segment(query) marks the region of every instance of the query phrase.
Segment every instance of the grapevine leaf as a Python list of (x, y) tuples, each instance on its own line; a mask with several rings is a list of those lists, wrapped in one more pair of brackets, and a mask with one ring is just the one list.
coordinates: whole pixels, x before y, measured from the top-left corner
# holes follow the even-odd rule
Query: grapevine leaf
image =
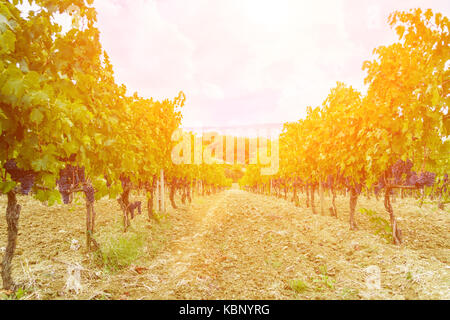
[(40, 108), (34, 108), (31, 113), (30, 116), (30, 120), (35, 123), (38, 124), (40, 124), (42, 121), (44, 117), (44, 116), (40, 110), (38, 109)]

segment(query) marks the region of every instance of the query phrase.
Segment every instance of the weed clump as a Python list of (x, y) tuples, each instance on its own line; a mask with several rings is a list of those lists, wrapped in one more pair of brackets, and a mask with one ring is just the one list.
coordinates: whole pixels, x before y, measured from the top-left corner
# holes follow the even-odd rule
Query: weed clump
[(97, 257), (105, 269), (110, 272), (115, 272), (127, 267), (139, 258), (142, 254), (145, 241), (143, 236), (136, 233), (130, 232), (122, 235), (112, 237), (103, 243), (102, 250), (97, 252)]

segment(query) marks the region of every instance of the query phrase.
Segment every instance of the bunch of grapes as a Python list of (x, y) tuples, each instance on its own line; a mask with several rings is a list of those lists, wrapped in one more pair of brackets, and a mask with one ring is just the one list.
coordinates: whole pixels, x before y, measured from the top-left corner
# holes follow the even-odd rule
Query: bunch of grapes
[(408, 159), (405, 163), (404, 166), (404, 173), (409, 173), (413, 167), (413, 163), (412, 161)]
[(21, 185), (21, 193), (24, 195), (28, 195), (30, 192), (35, 182), (35, 175), (34, 173), (30, 173), (22, 176), (19, 181), (20, 181)]
[(93, 203), (95, 200), (95, 191), (92, 185), (90, 184), (84, 183), (83, 186), (83, 190), (86, 196), (86, 198), (89, 203)]
[(447, 173), (445, 174), (444, 175), (442, 179), (442, 183), (443, 189), (445, 191), (447, 190), (447, 186), (449, 182), (449, 177)]
[(385, 181), (383, 177), (380, 177), (380, 178), (377, 183), (374, 187), (374, 191), (376, 196), (378, 196), (380, 192), (385, 186)]
[(425, 186), (431, 187), (434, 184), (436, 175), (435, 173), (427, 172), (422, 172), (419, 177), (417, 181), (417, 183), (420, 187)]
[(407, 182), (408, 185), (418, 187), (416, 188), (421, 188), (425, 186), (431, 187), (434, 184), (436, 175), (435, 173), (427, 172), (422, 172), (419, 176), (416, 172), (412, 172), (410, 176), (408, 177)]
[(80, 185), (85, 183), (85, 171), (84, 167), (79, 167), (68, 165), (66, 167), (60, 170), (60, 177), (57, 181), (58, 189), (63, 199), (64, 204), (68, 204), (70, 201), (70, 196), (72, 189)]
[(68, 204), (70, 202), (70, 198), (71, 190), (74, 186), (73, 181), (74, 183), (72, 168), (71, 166), (66, 166), (66, 167), (60, 170), (60, 178), (56, 181), (58, 186), (58, 189), (62, 197), (64, 204)]
[(407, 185), (419, 187), (418, 182), (419, 177), (418, 176), (416, 172), (411, 172), (411, 173), (407, 178), (407, 182), (406, 180)]
[(413, 164), (411, 160), (403, 161), (404, 160), (399, 160), (392, 166), (391, 171), (392, 175), (394, 179), (395, 184), (403, 184), (403, 175), (406, 175), (407, 177), (411, 174), (411, 170), (413, 166)]
[(447, 173), (444, 175), (443, 182), (444, 183), (443, 186), (442, 191), (445, 192), (447, 192), (447, 188), (449, 181), (449, 177)]
[(14, 180), (17, 179), (18, 175), (20, 169), (18, 168), (16, 163), (15, 160), (11, 159), (4, 164), (5, 171), (10, 174), (12, 179)]
[(12, 180), (21, 183), (21, 194), (28, 195), (32, 188), (34, 184), (36, 176), (35, 172), (31, 170), (24, 170), (17, 167), (17, 162), (13, 159), (9, 159), (4, 165), (6, 172), (10, 174)]
[(85, 183), (85, 168), (83, 167), (72, 167), (74, 179), (74, 185), (77, 186), (77, 185)]

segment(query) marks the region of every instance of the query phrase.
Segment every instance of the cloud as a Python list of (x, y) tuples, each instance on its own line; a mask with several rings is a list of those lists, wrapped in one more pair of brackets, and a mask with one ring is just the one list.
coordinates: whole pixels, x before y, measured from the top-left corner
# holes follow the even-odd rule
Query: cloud
[(133, 91), (137, 91), (141, 94), (161, 98), (174, 96), (184, 87), (189, 86), (194, 79), (194, 66), (192, 62), (192, 57), (195, 45), (177, 29), (177, 26), (166, 21), (159, 13), (156, 2), (140, 0), (129, 1), (120, 1), (102, 0), (96, 2), (98, 13), (98, 24), (101, 31), (101, 40), (112, 60), (117, 78)]
[(98, 0), (94, 3), (98, 10), (98, 24), (101, 31), (101, 40), (113, 63), (118, 81), (125, 83), (131, 92), (137, 91), (142, 95), (161, 99), (175, 97), (180, 89), (187, 94), (183, 123), (189, 127), (196, 124), (211, 125), (220, 125), (294, 121), (305, 115), (306, 106), (320, 105), (336, 81), (342, 81), (364, 91), (362, 64), (364, 60), (370, 59), (373, 48), (382, 44), (390, 44), (396, 37), (387, 24), (387, 15), (394, 10), (422, 6), (437, 9), (448, 15), (450, 5), (443, 1), (397, 0), (366, 1), (338, 0), (316, 2), (312, 1), (282, 0), (137, 0), (130, 1), (108, 0)]

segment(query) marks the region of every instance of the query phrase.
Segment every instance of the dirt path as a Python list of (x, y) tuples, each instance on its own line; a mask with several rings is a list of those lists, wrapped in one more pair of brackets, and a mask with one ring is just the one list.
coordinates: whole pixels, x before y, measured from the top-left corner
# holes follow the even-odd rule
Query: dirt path
[[(238, 190), (229, 190), (219, 194), (194, 198), (192, 204), (169, 210), (166, 219), (160, 222), (148, 221), (145, 215), (138, 216), (133, 222), (129, 233), (140, 234), (146, 238), (144, 254), (129, 267), (111, 274), (92, 262), (92, 258), (81, 249), (74, 251), (69, 248), (72, 237), (83, 243), (84, 212), (82, 205), (45, 207), (32, 200), (25, 200), (22, 217), (17, 256), (14, 261), (16, 279), (33, 284), (36, 293), (29, 298), (62, 299), (305, 299), (450, 299), (449, 234), (450, 223), (448, 213), (425, 207), (420, 209), (409, 203), (399, 201), (394, 205), (405, 232), (405, 245), (398, 247), (387, 243), (382, 237), (375, 235), (364, 216), (358, 215), (359, 230), (355, 232), (349, 230), (347, 221), (348, 199), (338, 198), (339, 219), (328, 216), (314, 215), (304, 206), (296, 207), (290, 202), (273, 197), (253, 194)], [(100, 244), (105, 246), (111, 238), (123, 236), (118, 205), (115, 200), (102, 200), (96, 206), (98, 217), (96, 236)], [(78, 294), (63, 291), (67, 273), (66, 266), (52, 260), (78, 262), (90, 272), (82, 274), (83, 291)], [(374, 269), (379, 272), (380, 288), (370, 289), (366, 283)], [(381, 204), (374, 200), (360, 199), (359, 207), (373, 208), (378, 211)], [(0, 224), (1, 248), (5, 239), (5, 227)], [(0, 203), (0, 210), (4, 209), (4, 203)]]
[[(237, 190), (230, 190), (218, 195), (204, 199), (187, 210), (184, 222), (176, 231), (176, 235), (166, 251), (155, 259), (149, 267), (147, 288), (152, 299), (338, 299), (380, 298), (387, 299), (449, 298), (449, 266), (441, 262), (445, 257), (426, 256), (406, 247), (398, 247), (388, 244), (381, 238), (364, 230), (350, 232), (346, 221), (337, 220), (327, 216), (313, 215), (305, 208), (297, 208), (287, 201)], [(372, 290), (367, 287), (366, 281), (370, 275), (368, 267), (375, 268), (380, 271), (381, 289)]]
[(185, 230), (180, 230), (176, 233), (177, 237), (173, 239), (167, 250), (156, 259), (149, 267), (151, 278), (156, 286), (153, 290), (149, 287), (159, 298), (166, 299), (174, 299), (185, 298), (190, 291), (194, 291), (198, 293), (199, 297), (207, 298), (201, 294), (208, 295), (209, 290), (215, 285), (212, 282), (206, 283), (205, 267), (215, 262), (211, 254), (211, 249), (208, 245), (207, 237), (214, 231), (215, 225), (222, 214), (229, 196), (228, 191), (219, 195), (212, 196), (210, 199), (200, 199), (200, 201), (194, 201), (193, 205), (187, 213), (182, 228)]

